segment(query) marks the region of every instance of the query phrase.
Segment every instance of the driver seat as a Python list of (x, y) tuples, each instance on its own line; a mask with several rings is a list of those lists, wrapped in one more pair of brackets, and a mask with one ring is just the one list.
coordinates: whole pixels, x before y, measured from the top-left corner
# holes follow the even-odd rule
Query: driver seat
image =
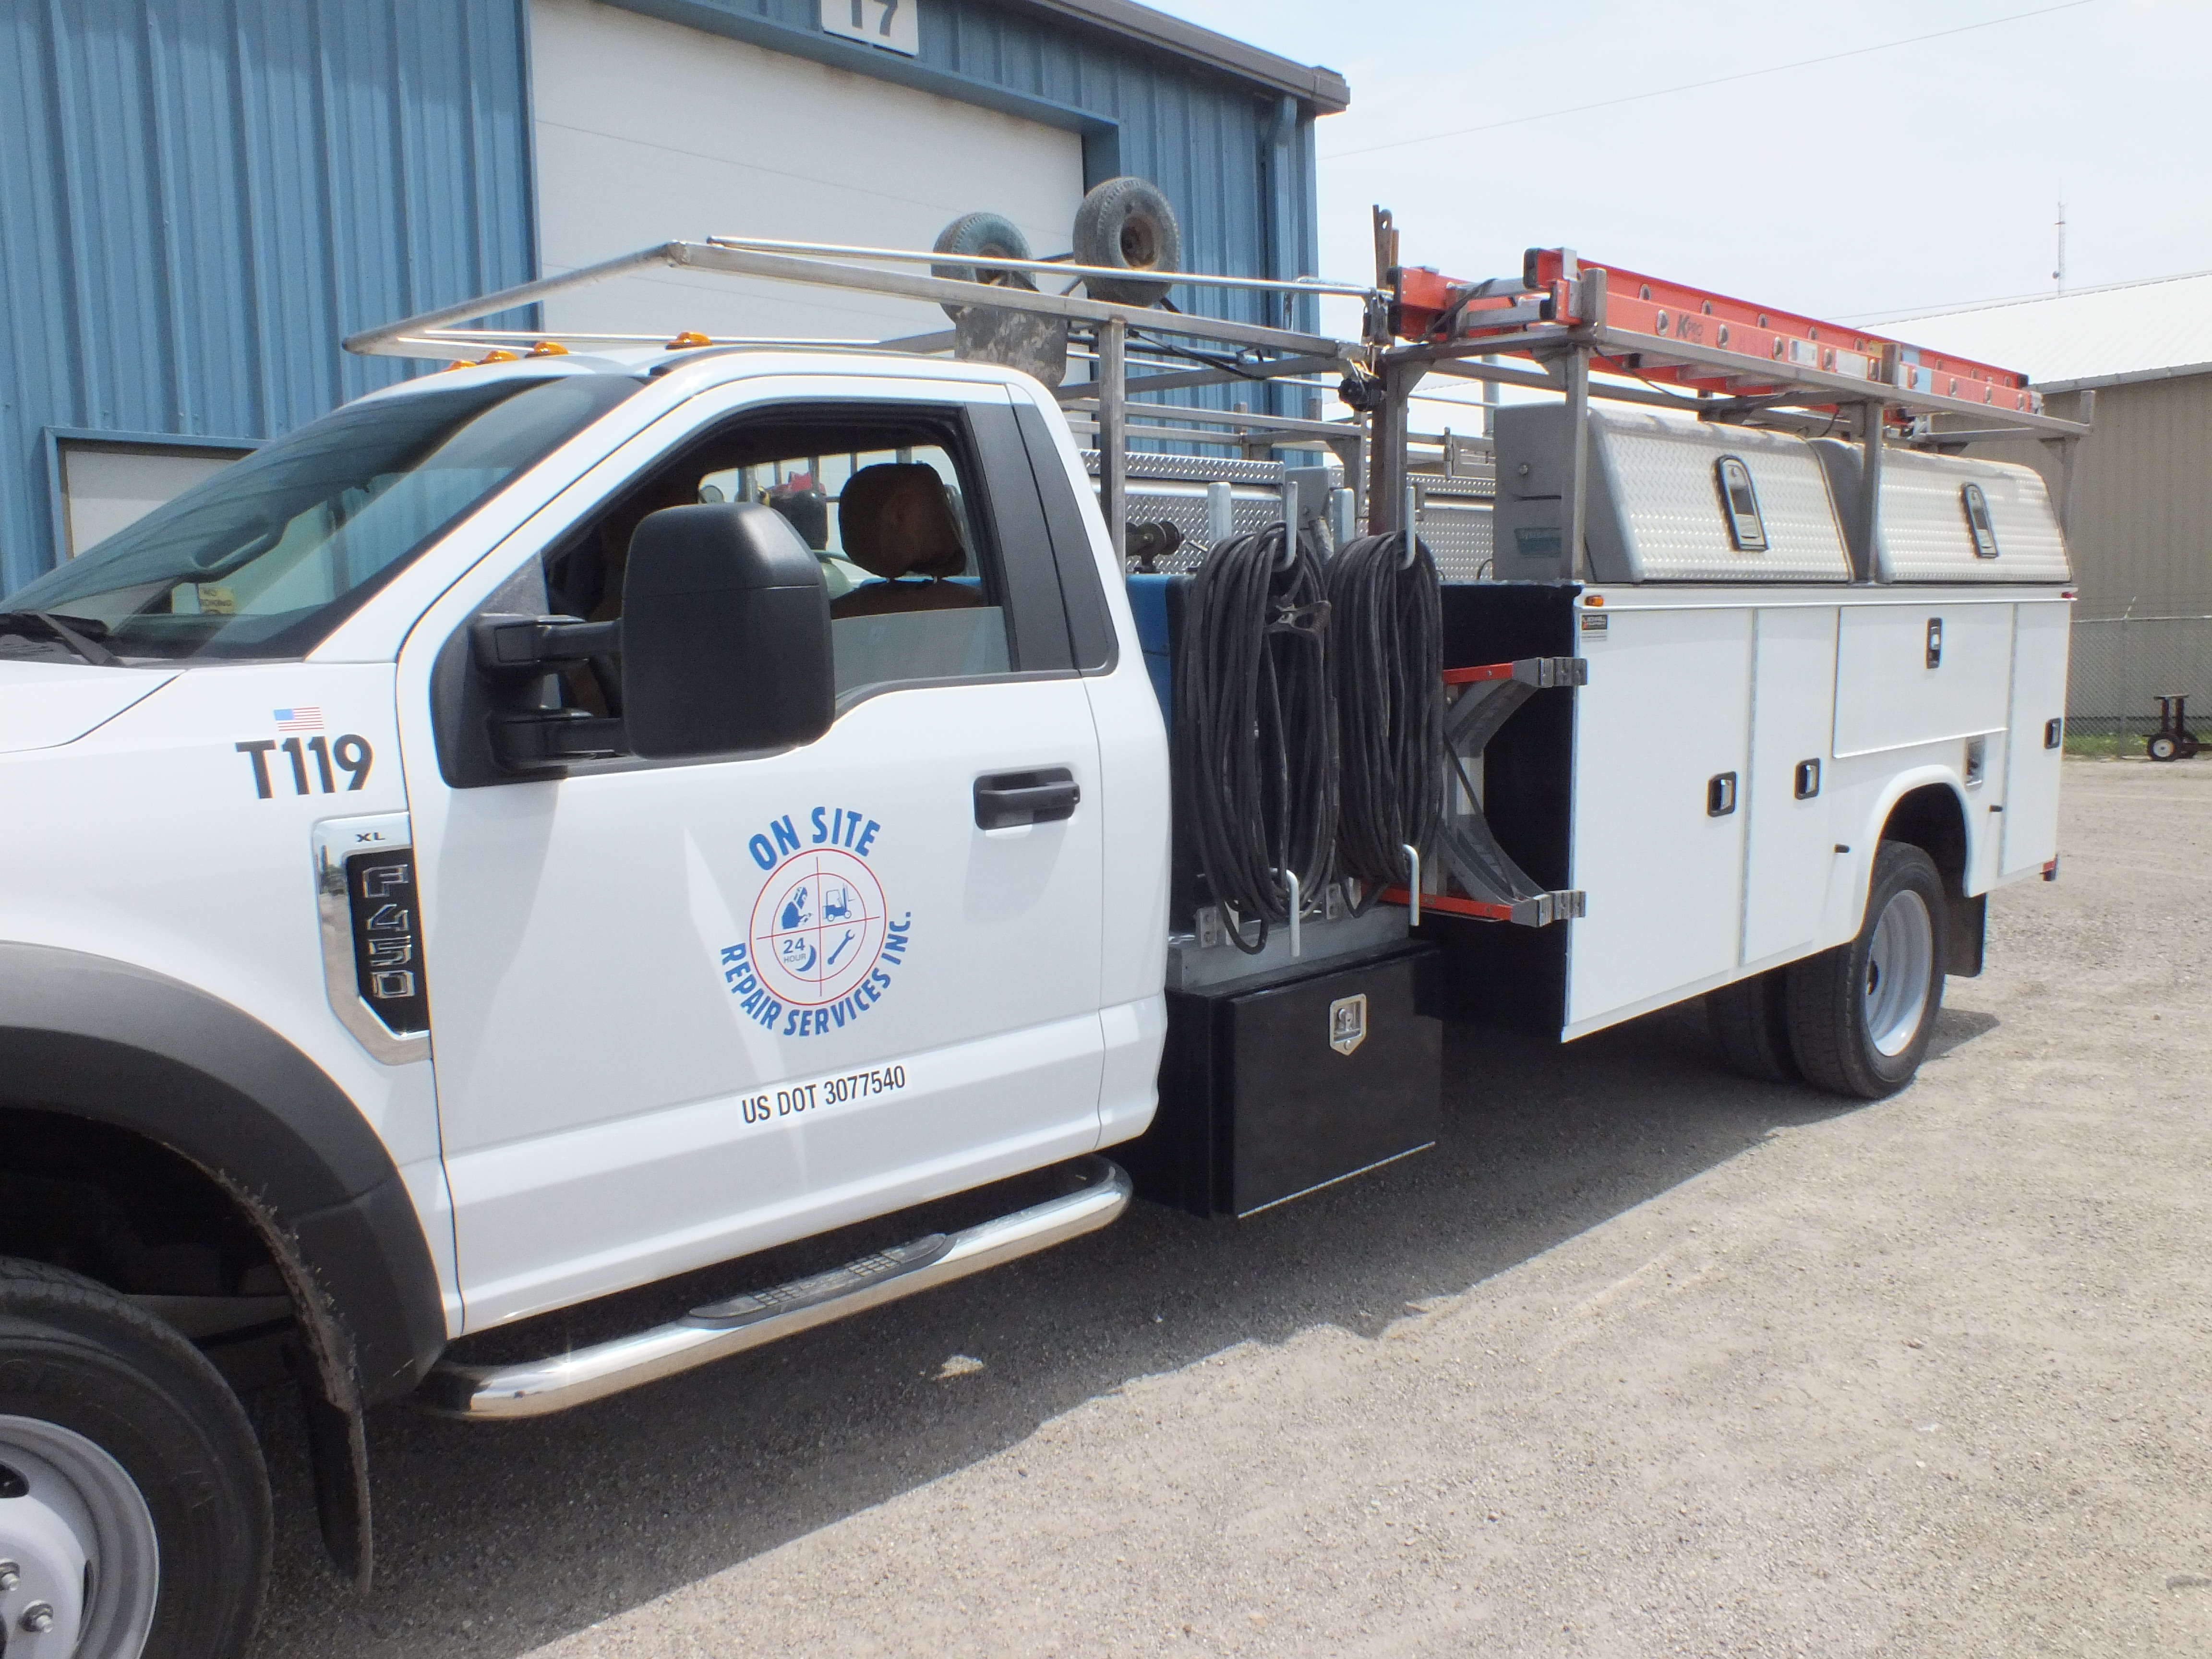
[(860, 585), (831, 602), (831, 615), (840, 617), (987, 606), (988, 602), (978, 586), (948, 580), (966, 571), (969, 558), (949, 493), (936, 470), (921, 463), (884, 463), (864, 468), (848, 480), (837, 502), (843, 556), (880, 580)]

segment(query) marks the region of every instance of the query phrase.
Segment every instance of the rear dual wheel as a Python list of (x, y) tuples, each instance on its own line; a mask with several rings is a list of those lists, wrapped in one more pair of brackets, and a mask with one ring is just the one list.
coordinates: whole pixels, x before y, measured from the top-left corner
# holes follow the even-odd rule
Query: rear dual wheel
[(1877, 851), (1863, 927), (1850, 943), (1708, 994), (1708, 1013), (1717, 1041), (1731, 1068), (1763, 1081), (1786, 1082), (1798, 1077), (1828, 1092), (1864, 1099), (1885, 1097), (1909, 1084), (1924, 1057), (1942, 1003), (1944, 981), (1946, 902), (1942, 877), (1925, 852), (1905, 842), (1884, 842)]
[(40, 1264), (0, 1259), (0, 1651), (9, 1659), (228, 1659), (243, 1650), (258, 1616), (270, 1554), (270, 1496), (258, 1445), (234, 1395), (204, 1356), (179, 1334), (92, 1280)]

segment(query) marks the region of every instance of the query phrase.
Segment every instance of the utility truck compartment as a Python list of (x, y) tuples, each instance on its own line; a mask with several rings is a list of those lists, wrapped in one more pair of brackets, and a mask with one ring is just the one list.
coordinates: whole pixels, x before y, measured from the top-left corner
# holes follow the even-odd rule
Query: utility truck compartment
[[(1668, 412), (1592, 409), (1588, 415), (1587, 570), (1602, 582), (1843, 582), (1851, 579), (1850, 557), (1822, 469), (1806, 441), (1786, 433), (1705, 422)], [(1538, 580), (1577, 575), (1565, 541), (1572, 429), (1565, 405), (1512, 405), (1497, 410), (1496, 575), (1504, 580)]]
[(1881, 459), (1881, 495), (1878, 532), (1869, 553), (1859, 520), (1864, 465), (1859, 446), (1823, 437), (1808, 446), (1826, 471), (1844, 521), (1852, 526), (1852, 553), (1861, 579), (1898, 584), (2017, 583), (2061, 584), (2073, 580), (2062, 530), (2042, 476), (2029, 465), (1886, 447)]
[(1841, 758), (1953, 738), (1964, 739), (2003, 731), (2006, 723), (2014, 625), (2013, 606), (2002, 603), (1946, 604), (1933, 597), (1926, 603), (1846, 608), (1838, 642), (1834, 753)]

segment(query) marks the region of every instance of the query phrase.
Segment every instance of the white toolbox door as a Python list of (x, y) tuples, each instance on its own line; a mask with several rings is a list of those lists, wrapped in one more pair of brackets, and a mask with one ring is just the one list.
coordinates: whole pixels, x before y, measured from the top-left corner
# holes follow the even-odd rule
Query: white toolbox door
[(1752, 755), (1746, 794), (1748, 837), (1742, 961), (1747, 964), (1808, 951), (1817, 945), (1836, 857), (1829, 811), (1828, 747), (1833, 717), (1838, 614), (1833, 606), (1766, 608), (1757, 611)]
[(2055, 601), (2019, 603), (2015, 614), (2000, 878), (2017, 875), (2042, 866), (2057, 856), (2057, 818), (2063, 748), (2048, 744), (2051, 721), (2063, 721), (2066, 699), (2070, 613), (2068, 603)]
[[(1571, 885), (1585, 891), (1587, 915), (1571, 923), (1566, 1035), (1570, 1037), (1673, 1000), (1676, 993), (1730, 970), (1740, 959), (1745, 817), (1741, 793), (1749, 749), (1752, 611), (1735, 608), (1610, 609), (1603, 641), (1588, 643), (1589, 684), (1577, 691)], [(1715, 815), (1708, 794), (1719, 779), (1733, 779), (1734, 809)]]
[(1840, 621), (1833, 753), (1840, 758), (1988, 734), (2003, 730), (2012, 637), (2011, 605), (1990, 599), (1917, 594), (1893, 589), (1879, 602), (1844, 606)]

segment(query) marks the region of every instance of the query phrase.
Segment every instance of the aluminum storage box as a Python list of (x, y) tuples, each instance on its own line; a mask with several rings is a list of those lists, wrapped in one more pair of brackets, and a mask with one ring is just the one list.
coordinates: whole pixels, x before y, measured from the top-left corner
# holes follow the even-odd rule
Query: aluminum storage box
[[(1593, 410), (1589, 413), (1586, 541), (1591, 579), (1602, 583), (1725, 582), (1848, 582), (1852, 575), (1850, 559), (1826, 474), (1806, 441), (1788, 434), (1711, 423), (1661, 411)], [(1569, 429), (1565, 405), (1532, 404), (1504, 407), (1497, 411), (1496, 576), (1500, 580), (1544, 580), (1575, 576), (1565, 544)], [(1734, 502), (1723, 484), (1724, 465), (1735, 483)]]
[[(2063, 536), (2042, 476), (2029, 465), (1887, 447), (1883, 453), (1879, 539), (1869, 561), (1854, 533), (1851, 549), (1863, 578), (1897, 584), (1983, 582), (2054, 584), (2073, 580)], [(1808, 445), (1826, 469), (1846, 522), (1856, 527), (1863, 458), (1856, 445), (1824, 438)], [(1967, 501), (1968, 486), (1978, 490), (1986, 516), (1986, 535), (1979, 544)]]

